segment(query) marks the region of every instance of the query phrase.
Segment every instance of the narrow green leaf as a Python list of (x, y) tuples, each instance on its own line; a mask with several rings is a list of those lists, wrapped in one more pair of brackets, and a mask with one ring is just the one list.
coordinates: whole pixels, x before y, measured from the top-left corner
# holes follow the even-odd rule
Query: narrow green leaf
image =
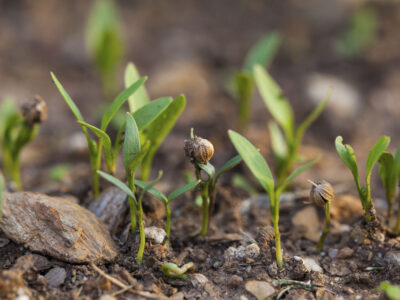
[(148, 188), (149, 184), (146, 183), (137, 179), (135, 181), (135, 185), (136, 185), (142, 189), (147, 189), (146, 191), (153, 196), (164, 203), (164, 204), (168, 204), (168, 198), (161, 192), (157, 189), (153, 187)]
[(200, 163), (196, 161), (194, 162), (196, 165), (196, 166), (200, 168), (202, 170), (211, 178), (213, 177), (215, 173), (215, 169), (213, 165), (209, 163), (205, 164)]
[(289, 103), (283, 96), (281, 89), (273, 79), (259, 64), (254, 67), (254, 76), (256, 84), (264, 102), (273, 117), (282, 127), (285, 133), (287, 140), (291, 141), (293, 138), (294, 119), (292, 109)]
[(108, 108), (105, 113), (103, 117), (101, 125), (101, 129), (104, 131), (106, 130), (108, 125), (114, 116), (125, 102), (128, 100), (129, 96), (130, 96), (135, 93), (138, 89), (147, 79), (147, 77), (142, 77), (134, 83), (119, 94)]
[(131, 161), (128, 167), (129, 170), (136, 171), (142, 162), (142, 161), (146, 155), (150, 147), (150, 143), (148, 140), (146, 143), (141, 146), (141, 150), (137, 156)]
[(246, 191), (251, 195), (257, 195), (258, 193), (257, 189), (243, 176), (241, 174), (235, 173), (232, 178), (232, 185)]
[[(128, 102), (131, 114), (135, 112), (140, 108), (145, 105), (149, 102), (149, 98), (148, 94), (144, 85), (142, 85), (137, 91), (135, 94), (130, 96)], [(124, 79), (125, 83), (125, 87), (129, 86), (140, 78), (139, 72), (138, 71), (135, 65), (131, 62), (129, 62), (125, 70), (125, 74)]]
[(281, 39), (280, 35), (276, 32), (272, 32), (262, 37), (250, 50), (245, 60), (244, 65), (244, 69), (250, 72), (252, 72), (253, 67), (258, 64), (266, 68), (268, 68), (274, 58), (281, 43)]
[(310, 167), (314, 164), (319, 160), (319, 157), (317, 157), (317, 158), (308, 162), (297, 169), (287, 177), (284, 181), (279, 187), (278, 189), (281, 191), (283, 191), (287, 185), (289, 185), (292, 180)]
[(175, 199), (186, 192), (191, 190), (195, 188), (201, 181), (202, 180), (195, 180), (178, 188), (171, 192), (168, 196), (168, 200), (169, 202)]
[(319, 116), (322, 112), (326, 106), (330, 97), (330, 92), (329, 94), (324, 100), (320, 102), (308, 116), (298, 127), (296, 133), (296, 139), (298, 144), (300, 145), (304, 134), (305, 132), (308, 128)]
[(395, 161), (396, 167), (397, 173), (396, 171), (399, 181), (399, 186), (400, 184), (400, 145), (397, 149), (396, 153), (395, 154)]
[(136, 199), (133, 193), (126, 184), (121, 181), (115, 177), (102, 171), (98, 170), (97, 173), (102, 177), (120, 189), (130, 197), (133, 199)]
[(221, 168), (216, 174), (216, 179), (217, 179), (224, 173), (230, 170), (236, 166), (242, 161), (242, 157), (239, 155), (237, 155), (225, 163)]
[(273, 193), (274, 189), (274, 180), (271, 172), (267, 163), (256, 148), (244, 137), (237, 133), (231, 130), (228, 131), (232, 143), (252, 173), (262, 186), (268, 193)]
[(145, 129), (165, 110), (172, 101), (172, 97), (164, 97), (152, 101), (136, 110), (133, 114), (133, 116), (137, 124), (139, 131), (143, 131)]
[(370, 151), (367, 159), (366, 168), (366, 177), (368, 178), (371, 174), (373, 168), (376, 163), (388, 146), (390, 142), (390, 138), (386, 136), (382, 136), (373, 147)]
[(380, 289), (384, 291), (385, 291), (387, 297), (391, 300), (400, 300), (400, 286), (392, 285), (388, 282), (385, 281), (380, 283)]
[(123, 148), (123, 160), (125, 168), (128, 170), (132, 162), (135, 158), (141, 151), (140, 141), (140, 137), (138, 129), (135, 121), (133, 117), (130, 113), (126, 113), (126, 130), (124, 143)]
[(125, 132), (126, 124), (126, 119), (125, 119), (122, 125), (119, 127), (117, 135), (114, 141), (113, 154), (115, 160), (123, 144), (122, 138)]
[(160, 181), (162, 177), (163, 173), (162, 171), (159, 171), (157, 178), (150, 182), (149, 183), (141, 182), (141, 190), (142, 188), (141, 196), (142, 198), (144, 193), (148, 192), (151, 194), (150, 190), (156, 191), (160, 194), (164, 196), (164, 200), (160, 200), (164, 202), (166, 198), (165, 195), (164, 195), (156, 189), (155, 190), (154, 185)]
[(145, 140), (150, 140), (151, 146), (148, 153), (144, 159), (142, 164), (141, 177), (142, 179), (146, 179), (149, 175), (152, 162), (154, 156), (157, 150), (168, 134), (174, 126), (178, 118), (184, 109), (186, 104), (186, 98), (182, 95), (171, 102), (168, 106), (147, 128), (145, 136)]
[(54, 73), (51, 72), (51, 76), (57, 88), (65, 101), (73, 113), (77, 120), (82, 121), (84, 121), (83, 117), (80, 111), (76, 105), (57, 78), (54, 74)]
[(348, 167), (352, 173), (355, 180), (358, 188), (359, 188), (359, 180), (358, 169), (356, 159), (356, 157), (353, 149), (349, 144), (343, 145), (343, 138), (340, 136), (338, 136), (335, 141), (335, 146), (338, 154), (343, 161)]
[(108, 166), (111, 162), (112, 164), (113, 158), (112, 145), (111, 140), (107, 133), (96, 127), (82, 121), (78, 121), (79, 124), (91, 130), (102, 142), (104, 149), (104, 153)]
[(272, 121), (268, 123), (268, 126), (270, 134), (272, 150), (273, 150), (275, 156), (281, 161), (285, 159), (287, 157), (288, 153), (288, 147), (286, 143), (285, 139), (279, 127), (276, 122)]

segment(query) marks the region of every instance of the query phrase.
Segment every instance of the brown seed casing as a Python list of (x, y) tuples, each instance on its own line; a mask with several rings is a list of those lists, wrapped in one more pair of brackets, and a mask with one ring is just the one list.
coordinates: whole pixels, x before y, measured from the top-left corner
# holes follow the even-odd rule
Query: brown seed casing
[(195, 136), (195, 137), (184, 141), (184, 147), (185, 155), (191, 158), (191, 159), (203, 164), (207, 164), (209, 160), (210, 160), (214, 153), (214, 148), (211, 142), (206, 139), (205, 139)]
[(41, 123), (47, 120), (47, 106), (45, 101), (39, 96), (35, 96), (33, 99), (26, 103), (25, 103), (21, 106), (21, 110), (23, 118), (25, 119), (29, 126), (31, 126), (38, 123)]
[(333, 188), (330, 183), (324, 180), (319, 181), (315, 182), (315, 183), (309, 180), (309, 181), (312, 185), (312, 187), (310, 193), (310, 200), (317, 205), (322, 206), (324, 206), (328, 201), (330, 202), (333, 200), (334, 196), (334, 192)]

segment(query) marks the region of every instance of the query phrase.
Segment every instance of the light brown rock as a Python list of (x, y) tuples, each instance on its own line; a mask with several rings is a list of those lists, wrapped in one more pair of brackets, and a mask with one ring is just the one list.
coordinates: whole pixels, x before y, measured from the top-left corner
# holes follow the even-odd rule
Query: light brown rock
[(267, 298), (275, 293), (275, 290), (273, 286), (267, 282), (263, 281), (260, 281), (252, 280), (247, 282), (245, 286), (246, 290), (258, 299), (267, 299)]
[(354, 251), (354, 250), (348, 247), (346, 247), (341, 249), (340, 249), (336, 257), (339, 259), (345, 259), (353, 255)]
[(19, 244), (23, 245), (27, 248), (33, 251), (49, 255), (60, 260), (72, 263), (77, 263), (111, 261), (117, 256), (117, 249), (110, 235), (106, 226), (91, 212), (70, 200), (57, 197), (51, 197), (41, 194), (29, 192), (22, 192), (20, 193), (11, 193), (5, 194), (3, 217), (0, 223), (0, 227), (9, 238)]
[(352, 195), (341, 195), (337, 196), (332, 204), (331, 211), (332, 219), (342, 223), (348, 224), (349, 223), (356, 218), (364, 214), (360, 200), (356, 197)]
[(308, 206), (303, 209), (299, 211), (293, 216), (292, 221), (294, 228), (293, 228), (299, 236), (315, 242), (318, 242), (320, 234), (321, 227), (320, 222), (318, 218), (317, 212), (314, 206)]

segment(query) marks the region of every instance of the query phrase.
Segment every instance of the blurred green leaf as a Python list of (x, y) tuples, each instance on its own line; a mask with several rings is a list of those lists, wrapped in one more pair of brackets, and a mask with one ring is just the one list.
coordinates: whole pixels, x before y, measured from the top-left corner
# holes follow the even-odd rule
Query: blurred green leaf
[(384, 291), (385, 291), (387, 297), (391, 300), (400, 300), (400, 287), (398, 286), (392, 285), (388, 282), (381, 282), (380, 285), (380, 289)]
[(377, 35), (378, 23), (378, 19), (374, 9), (367, 7), (362, 7), (354, 13), (351, 25), (336, 41), (335, 46), (336, 52), (340, 55), (344, 57), (352, 57), (360, 55), (366, 50), (373, 41)]
[(284, 137), (279, 127), (276, 122), (272, 121), (268, 122), (269, 133), (270, 131), (271, 146), (275, 156), (277, 157), (278, 161), (278, 162), (282, 162), (287, 157), (288, 153), (288, 146)]
[(178, 188), (171, 192), (168, 196), (168, 200), (169, 202), (175, 199), (186, 192), (191, 190), (195, 188), (201, 181), (202, 180), (195, 180)]
[(60, 182), (66, 177), (69, 172), (69, 165), (65, 164), (57, 164), (50, 169), (49, 175), (52, 180)]
[(260, 183), (261, 185), (269, 194), (274, 192), (274, 180), (271, 172), (267, 163), (256, 148), (244, 137), (237, 133), (231, 130), (228, 131), (232, 143), (254, 176)]
[(167, 108), (169, 104), (173, 101), (171, 97), (164, 97), (152, 101), (136, 110), (133, 114), (138, 127), (139, 131), (143, 131)]
[(113, 158), (112, 143), (110, 138), (107, 133), (100, 129), (85, 122), (79, 121), (78, 122), (79, 124), (91, 130), (101, 141), (103, 145), (104, 149), (104, 154), (108, 167), (110, 168), (113, 162)]
[(330, 96), (329, 94), (325, 99), (318, 104), (314, 109), (307, 117), (298, 127), (296, 131), (296, 139), (298, 144), (302, 144), (301, 143), (304, 133), (308, 128), (319, 116), (322, 112), (326, 106)]
[(235, 173), (232, 177), (232, 185), (246, 191), (251, 195), (257, 195), (258, 193), (257, 189), (243, 176), (241, 174)]
[(149, 140), (151, 144), (150, 148), (148, 153), (144, 159), (142, 164), (141, 175), (141, 179), (144, 180), (148, 178), (150, 171), (153, 158), (157, 150), (166, 137), (174, 126), (178, 118), (184, 109), (186, 104), (186, 98), (182, 95), (171, 102), (165, 110), (147, 127), (146, 131), (147, 132), (143, 134), (144, 140)]
[(258, 64), (266, 68), (268, 68), (274, 58), (281, 43), (281, 36), (276, 32), (271, 32), (260, 39), (250, 50), (246, 57), (244, 64), (244, 69), (248, 71), (248, 72), (252, 72), (254, 66)]
[(104, 132), (106, 130), (108, 125), (112, 119), (119, 110), (123, 104), (127, 101), (129, 97), (137, 91), (143, 84), (147, 79), (147, 77), (142, 77), (134, 83), (119, 94), (108, 108), (104, 114), (102, 120), (101, 124), (101, 128)]
[[(132, 113), (136, 112), (137, 110), (148, 103), (149, 103), (149, 98), (148, 94), (144, 85), (142, 85), (135, 94), (135, 95), (130, 96), (128, 101), (130, 110), (131, 114)], [(124, 79), (125, 83), (125, 87), (129, 86), (140, 78), (139, 72), (138, 71), (135, 65), (131, 62), (129, 62), (125, 70), (125, 74)]]
[(264, 102), (273, 117), (282, 127), (285, 133), (287, 141), (289, 142), (293, 140), (294, 119), (292, 110), (290, 105), (284, 97), (280, 88), (273, 79), (259, 64), (254, 67), (254, 76), (256, 84)]
[(288, 186), (293, 179), (309, 168), (319, 160), (319, 157), (315, 159), (308, 162), (297, 169), (288, 176), (279, 187), (278, 189), (281, 191), (283, 191), (284, 190), (286, 186)]
[(102, 76), (103, 84), (106, 90), (110, 91), (115, 84), (115, 73), (123, 57), (123, 40), (120, 25), (117, 6), (113, 0), (95, 0), (89, 16), (86, 31), (86, 46)]
[(386, 192), (386, 196), (387, 200), (393, 202), (395, 195), (396, 191), (396, 187), (398, 176), (398, 167), (392, 154), (385, 151), (378, 160), (379, 164), (379, 174)]
[(141, 149), (139, 132), (135, 121), (133, 117), (130, 113), (126, 113), (126, 130), (124, 143), (123, 148), (123, 160), (126, 170), (128, 170), (137, 155), (140, 153)]
[(236, 166), (242, 161), (242, 157), (239, 155), (237, 155), (225, 163), (221, 168), (216, 174), (215, 179), (216, 182), (220, 176), (224, 173), (230, 170)]
[(338, 154), (343, 161), (348, 167), (352, 173), (357, 185), (357, 188), (360, 189), (360, 182), (358, 173), (358, 169), (356, 159), (356, 157), (353, 149), (349, 144), (343, 145), (343, 138), (340, 136), (338, 136), (335, 141), (335, 146)]
[(3, 175), (0, 172), (0, 219), (1, 221), (3, 210), (3, 194), (5, 191), (5, 183)]
[(374, 166), (388, 146), (390, 142), (390, 138), (386, 136), (382, 136), (376, 143), (370, 151), (367, 159), (366, 168), (366, 176), (367, 178), (371, 176), (372, 170)]
[(96, 172), (105, 179), (120, 189), (130, 197), (133, 199), (136, 199), (133, 193), (126, 184), (121, 181), (115, 177), (100, 170)]

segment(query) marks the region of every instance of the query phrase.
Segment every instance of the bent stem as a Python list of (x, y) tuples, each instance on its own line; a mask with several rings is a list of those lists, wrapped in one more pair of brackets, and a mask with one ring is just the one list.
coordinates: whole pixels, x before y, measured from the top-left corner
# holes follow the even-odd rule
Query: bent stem
[(320, 239), (317, 246), (317, 251), (320, 252), (321, 252), (323, 247), (324, 241), (329, 231), (330, 225), (330, 201), (327, 201), (325, 205), (325, 216), (326, 220), (325, 225), (322, 232)]

